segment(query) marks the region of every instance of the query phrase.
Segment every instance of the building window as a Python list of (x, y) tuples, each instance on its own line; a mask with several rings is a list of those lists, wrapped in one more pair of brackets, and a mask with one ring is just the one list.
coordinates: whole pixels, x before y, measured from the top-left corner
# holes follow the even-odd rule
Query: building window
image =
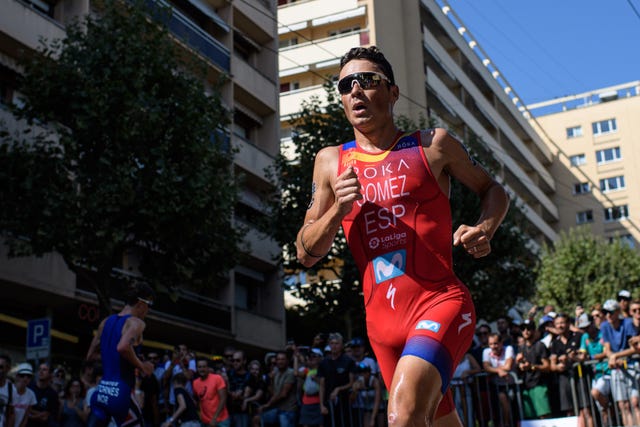
[(584, 182), (580, 183), (574, 183), (573, 188), (573, 194), (576, 195), (590, 193), (590, 184), (587, 182)]
[(567, 138), (572, 138), (579, 137), (583, 135), (582, 128), (581, 126), (575, 126), (566, 129), (567, 134)]
[(618, 221), (629, 218), (628, 205), (622, 205), (620, 206), (615, 206), (608, 208), (604, 209), (604, 214), (605, 222), (611, 222)]
[(616, 236), (612, 236), (608, 238), (609, 243), (613, 243), (618, 242), (622, 245), (626, 246), (632, 249), (636, 248), (635, 240), (631, 234), (624, 234), (622, 235)]
[(260, 127), (260, 123), (257, 123), (254, 119), (250, 117), (246, 114), (236, 109), (234, 113), (233, 129), (233, 133), (238, 136), (247, 141), (251, 141), (252, 135), (252, 131), (257, 129)]
[(601, 150), (597, 150), (596, 153), (597, 164), (600, 165), (621, 160), (622, 160), (620, 147), (614, 147), (610, 148)]
[(55, 1), (30, 0), (26, 0), (26, 4), (27, 3), (34, 9), (45, 14), (53, 19), (55, 6)]
[(581, 224), (593, 222), (593, 211), (591, 210), (585, 210), (587, 211), (582, 211), (577, 213), (576, 216), (576, 222), (577, 224)]
[(293, 37), (293, 38), (284, 39), (279, 41), (279, 46), (280, 48), (284, 48), (297, 45), (298, 43), (298, 39), (297, 37)]
[(578, 166), (586, 164), (586, 158), (585, 154), (580, 154), (576, 155), (570, 156), (570, 162), (571, 166)]
[(618, 190), (626, 188), (624, 176), (616, 176), (614, 177), (606, 178), (600, 180), (600, 190), (604, 193)]
[(336, 30), (332, 30), (328, 32), (328, 36), (331, 37), (339, 35), (344, 34), (352, 33), (360, 31), (360, 26), (352, 26), (354, 27), (349, 27)]
[(617, 128), (616, 119), (615, 118), (592, 123), (592, 129), (594, 136), (616, 132)]
[(280, 84), (280, 93), (296, 90), (297, 90), (301, 87), (300, 86), (299, 82), (286, 82)]

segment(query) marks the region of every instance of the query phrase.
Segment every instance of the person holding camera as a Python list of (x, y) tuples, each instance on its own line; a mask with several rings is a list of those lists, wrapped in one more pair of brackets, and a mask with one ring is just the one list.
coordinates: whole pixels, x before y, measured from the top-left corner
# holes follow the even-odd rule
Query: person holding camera
[(190, 396), (193, 396), (193, 391), (191, 383), (197, 370), (196, 365), (196, 360), (190, 357), (190, 353), (186, 344), (180, 344), (175, 347), (175, 350), (171, 359), (165, 363), (165, 371), (163, 375), (163, 383), (169, 386), (169, 392), (168, 401), (171, 413), (172, 411), (173, 413), (176, 403), (174, 392), (174, 386), (173, 377), (179, 373), (183, 373), (187, 380), (185, 387), (185, 389)]

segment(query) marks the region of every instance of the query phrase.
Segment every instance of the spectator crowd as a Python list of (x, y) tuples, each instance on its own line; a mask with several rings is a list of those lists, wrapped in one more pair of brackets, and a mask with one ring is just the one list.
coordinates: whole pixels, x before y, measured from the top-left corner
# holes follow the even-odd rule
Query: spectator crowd
[[(486, 425), (509, 426), (521, 419), (540, 419), (577, 415), (581, 426), (640, 425), (639, 377), (640, 364), (635, 357), (640, 351), (640, 300), (632, 300), (630, 292), (623, 290), (613, 299), (586, 309), (579, 303), (571, 315), (555, 312), (552, 306), (532, 308), (525, 319), (497, 318), (494, 331), (488, 323), (478, 324), (473, 344), (457, 368), (451, 386), (459, 414), (465, 426)], [(136, 371), (135, 397), (141, 409), (146, 427), (198, 427), (202, 425), (226, 427), (298, 426), (357, 427), (386, 427), (386, 391), (376, 362), (367, 351), (366, 342), (357, 337), (345, 343), (340, 333), (318, 333), (306, 347), (290, 341), (281, 351), (267, 353), (259, 359), (248, 359), (243, 350), (227, 347), (221, 356), (210, 358), (197, 357), (186, 345), (177, 345), (173, 352), (150, 351), (139, 356), (155, 364), (154, 376), (143, 376)], [(92, 362), (85, 362), (78, 372), (70, 373), (62, 366), (52, 369), (46, 362), (35, 367), (25, 362), (14, 365), (8, 356), (0, 356), (0, 427), (85, 427), (89, 412), (89, 400), (101, 376), (100, 366)]]

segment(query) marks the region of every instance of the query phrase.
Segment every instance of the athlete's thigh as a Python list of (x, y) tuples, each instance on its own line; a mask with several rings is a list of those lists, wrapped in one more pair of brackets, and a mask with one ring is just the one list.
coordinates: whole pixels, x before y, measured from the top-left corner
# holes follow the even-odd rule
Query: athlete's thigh
[(388, 413), (390, 421), (395, 417), (414, 416), (424, 419), (424, 417), (433, 417), (442, 397), (441, 386), (441, 378), (437, 369), (433, 364), (417, 356), (407, 355), (400, 358), (395, 371), (389, 393)]
[(372, 349), (376, 357), (385, 387), (390, 390), (391, 383), (394, 373), (402, 352), (403, 348), (396, 348), (379, 344), (372, 339), (370, 341)]

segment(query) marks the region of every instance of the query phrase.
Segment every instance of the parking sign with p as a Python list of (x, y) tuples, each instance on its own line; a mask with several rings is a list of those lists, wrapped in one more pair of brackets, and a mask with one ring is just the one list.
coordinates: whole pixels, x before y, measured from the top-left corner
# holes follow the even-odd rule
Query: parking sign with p
[(27, 332), (26, 358), (29, 360), (34, 360), (48, 358), (50, 354), (51, 328), (51, 322), (49, 318), (45, 318), (41, 319), (28, 320)]

